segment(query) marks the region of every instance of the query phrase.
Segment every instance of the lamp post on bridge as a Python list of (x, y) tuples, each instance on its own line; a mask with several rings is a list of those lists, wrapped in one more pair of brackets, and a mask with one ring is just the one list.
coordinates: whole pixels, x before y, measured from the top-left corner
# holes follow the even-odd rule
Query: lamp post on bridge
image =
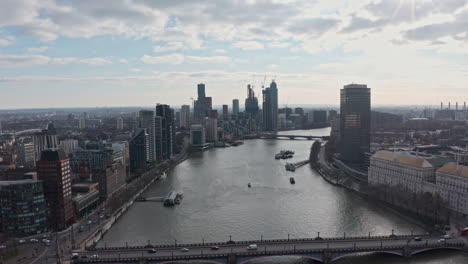
[(263, 242), (263, 235), (261, 235), (261, 242)]
[(175, 240), (175, 246), (177, 246), (177, 240), (175, 238), (174, 242)]
[(290, 239), (290, 234), (288, 232), (288, 242)]

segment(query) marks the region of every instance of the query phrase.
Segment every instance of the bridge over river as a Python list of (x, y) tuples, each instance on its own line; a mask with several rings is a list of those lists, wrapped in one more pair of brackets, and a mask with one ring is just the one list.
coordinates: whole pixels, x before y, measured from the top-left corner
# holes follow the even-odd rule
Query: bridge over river
[(304, 135), (284, 134), (261, 133), (256, 133), (258, 134), (254, 134), (246, 135), (245, 134), (244, 139), (288, 139), (292, 140), (299, 139), (303, 139), (312, 140), (316, 139), (329, 140), (330, 136), (322, 136)]
[[(74, 263), (170, 263), (181, 261), (189, 261), (209, 263), (245, 264), (255, 259), (264, 258), (272, 256), (297, 256), (314, 260), (324, 263), (328, 263), (349, 256), (362, 253), (379, 253), (397, 255), (403, 257), (408, 257), (426, 251), (444, 249), (467, 250), (467, 244), (465, 238), (461, 237), (452, 238), (441, 242), (439, 236), (420, 236), (421, 241), (415, 241), (413, 235), (399, 236), (387, 236), (339, 238), (323, 238), (319, 237), (307, 239), (287, 239), (244, 241), (233, 241), (213, 243), (183, 244), (177, 244), (177, 240), (172, 245), (151, 245), (150, 240), (146, 246), (133, 246), (92, 248), (79, 252), (79, 258)], [(252, 251), (246, 247), (251, 244), (255, 244), (259, 247)], [(148, 249), (155, 249), (157, 253), (150, 253)], [(182, 252), (181, 248), (188, 248), (188, 252)]]

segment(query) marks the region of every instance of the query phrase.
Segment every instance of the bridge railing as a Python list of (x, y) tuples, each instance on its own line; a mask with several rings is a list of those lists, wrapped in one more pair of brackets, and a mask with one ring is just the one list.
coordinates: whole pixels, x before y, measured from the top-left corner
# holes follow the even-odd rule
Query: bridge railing
[(373, 236), (333, 237), (300, 238), (280, 239), (256, 240), (236, 241), (232, 241), (232, 243), (226, 242), (208, 242), (202, 243), (168, 244), (152, 245), (152, 244), (133, 246), (101, 247), (97, 247), (87, 248), (87, 250), (92, 251), (112, 251), (128, 249), (133, 249), (135, 250), (147, 248), (159, 248), (163, 249), (165, 248), (184, 247), (191, 248), (195, 247), (218, 246), (233, 244), (234, 245), (266, 244), (293, 243), (309, 242), (338, 241), (348, 241), (371, 240), (392, 239), (421, 237), (419, 238), (431, 237), (431, 235), (425, 234), (409, 234), (407, 235)]
[[(342, 252), (377, 252), (383, 250), (400, 250), (407, 246), (407, 245), (397, 245), (393, 246), (385, 246), (363, 247), (337, 248), (323, 249), (319, 249), (275, 250), (271, 251), (267, 250), (263, 251), (260, 247), (257, 251), (237, 252), (234, 254), (239, 257), (258, 256), (292, 255), (315, 254), (313, 253), (322, 254), (326, 250), (329, 252), (333, 252), (337, 253)], [(74, 263), (113, 263), (117, 261), (127, 263), (138, 263), (142, 259), (149, 261), (182, 260), (218, 259), (227, 258), (230, 253), (222, 253), (218, 254), (214, 253), (207, 253), (209, 254), (187, 255), (161, 256), (147, 257), (104, 258), (94, 259), (80, 259), (73, 262)], [(429, 248), (433, 249), (450, 247), (457, 248), (462, 248), (466, 244), (459, 242), (445, 242), (443, 243), (433, 243), (425, 244), (425, 243), (414, 245), (408, 245), (408, 246), (412, 249)]]

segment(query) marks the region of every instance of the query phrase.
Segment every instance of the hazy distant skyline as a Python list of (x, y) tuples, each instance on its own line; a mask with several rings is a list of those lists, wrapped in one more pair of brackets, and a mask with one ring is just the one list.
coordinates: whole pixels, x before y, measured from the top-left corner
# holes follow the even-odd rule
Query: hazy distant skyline
[(266, 75), (266, 87), (274, 77), (278, 84), (280, 104), (339, 104), (339, 89), (350, 83), (365, 83), (372, 89), (372, 104), (409, 104), (436, 105), (440, 103), (468, 101), (468, 0), (244, 0), (221, 1), (161, 0), (79, 0), (1, 0), (0, 21), (0, 109), (19, 108), (120, 106), (153, 105), (160, 102), (174, 105), (191, 104), (190, 97), (196, 98), (196, 83), (205, 83), (207, 96), (213, 96), (215, 105), (230, 104), (235, 97), (242, 103), (246, 96), (246, 84), (253, 83), (257, 96), (261, 97), (261, 85)]

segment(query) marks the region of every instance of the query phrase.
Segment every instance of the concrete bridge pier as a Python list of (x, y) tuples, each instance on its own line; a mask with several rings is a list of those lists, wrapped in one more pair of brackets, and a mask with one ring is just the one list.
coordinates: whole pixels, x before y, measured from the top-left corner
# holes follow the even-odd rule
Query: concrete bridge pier
[(237, 257), (235, 253), (231, 253), (229, 254), (228, 255), (228, 259), (227, 264), (237, 264)]
[(332, 254), (330, 250), (328, 249), (324, 249), (322, 253), (323, 257), (323, 263), (326, 264), (330, 264), (332, 261)]
[(409, 247), (408, 245), (404, 247), (403, 250), (403, 254), (402, 256), (406, 258), (410, 258), (412, 254), (412, 250), (411, 247)]

